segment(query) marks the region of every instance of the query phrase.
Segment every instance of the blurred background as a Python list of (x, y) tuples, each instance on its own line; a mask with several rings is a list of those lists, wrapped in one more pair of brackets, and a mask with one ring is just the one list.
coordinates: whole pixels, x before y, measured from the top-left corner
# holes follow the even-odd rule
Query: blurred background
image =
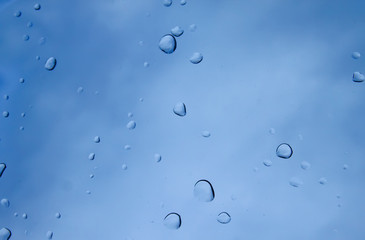
[[(11, 239), (115, 239), (130, 240), (157, 239), (298, 239), (364, 239), (365, 165), (365, 83), (353, 82), (353, 72), (364, 72), (365, 34), (365, 1), (316, 1), (264, 0), (260, 1), (154, 0), (130, 0), (80, 1), (42, 0), (35, 2), (23, 0), (0, 0), (0, 163), (7, 164), (0, 180), (0, 228), (8, 228), (12, 234)], [(176, 50), (169, 55), (160, 50), (160, 39), (178, 25), (184, 32), (176, 40)], [(211, 189), (204, 188), (194, 191), (194, 184), (201, 179), (208, 180), (214, 190), (214, 200), (200, 201)], [(294, 152), (290, 158), (279, 157), (275, 151), (281, 143), (288, 143)], [(185, 103), (187, 115), (179, 116), (172, 111), (177, 103)], [(181, 226), (174, 221), (167, 223), (163, 219), (170, 213), (178, 213), (181, 219)], [(227, 211), (231, 220), (222, 224), (218, 215)], [(195, 65), (191, 60), (195, 53), (200, 53), (204, 59)], [(56, 58), (54, 70), (47, 69), (47, 59)]]

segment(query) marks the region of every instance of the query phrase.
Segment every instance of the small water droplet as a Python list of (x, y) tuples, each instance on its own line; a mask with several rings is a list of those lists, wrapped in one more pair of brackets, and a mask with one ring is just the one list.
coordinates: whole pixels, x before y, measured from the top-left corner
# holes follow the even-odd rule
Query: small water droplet
[(129, 130), (131, 130), (135, 129), (136, 125), (136, 122), (134, 121), (129, 121), (126, 126)]
[(25, 79), (23, 78), (19, 78), (19, 82), (22, 83), (26, 82), (25, 81)]
[(6, 228), (2, 228), (0, 231), (0, 240), (9, 240), (12, 234), (10, 230)]
[(30, 28), (34, 25), (33, 24), (32, 22), (28, 22), (27, 25), (28, 28)]
[(25, 213), (23, 213), (22, 217), (23, 219), (27, 219), (28, 217), (29, 216)]
[(39, 44), (42, 45), (44, 45), (46, 42), (46, 37), (41, 37), (39, 40)]
[(40, 61), (38, 60), (40, 60), (40, 56), (37, 55), (36, 58), (36, 60)]
[(203, 132), (201, 133), (203, 137), (207, 138), (211, 136), (210, 132), (206, 130), (203, 130), (205, 131), (201, 131)]
[(90, 153), (88, 157), (89, 160), (94, 160), (95, 158), (95, 153)]
[(77, 92), (79, 94), (80, 94), (84, 91), (83, 87), (79, 86), (81, 87), (78, 87)]
[(3, 111), (3, 115), (2, 113), (3, 117), (7, 118), (8, 116), (9, 118), (9, 112), (7, 111)]
[(164, 218), (163, 223), (167, 228), (175, 230), (180, 228), (182, 223), (180, 215), (176, 213), (170, 213)]
[(0, 163), (0, 176), (1, 178), (6, 168), (7, 167), (5, 163)]
[(61, 215), (58, 211), (55, 215), (56, 218), (59, 219), (61, 218)]
[(302, 141), (304, 138), (302, 134), (299, 134), (298, 137), (298, 139)]
[(18, 217), (18, 213), (16, 211), (14, 214), (14, 217)]
[(199, 201), (208, 202), (213, 201), (215, 197), (214, 189), (213, 188), (210, 182), (206, 180), (198, 180), (194, 186), (194, 195)]
[(90, 190), (86, 190), (86, 194), (90, 195), (91, 193), (91, 191)]
[(131, 146), (129, 145), (125, 145), (124, 148), (126, 150), (130, 150), (131, 148)]
[(175, 26), (175, 27), (171, 29), (171, 33), (176, 37), (177, 37), (181, 36), (184, 32), (184, 31), (181, 27), (177, 26)]
[(365, 76), (359, 72), (355, 72), (354, 71), (352, 80), (355, 82), (363, 82), (365, 80)]
[(126, 164), (123, 164), (122, 167), (123, 170), (127, 170), (127, 168), (128, 168)]
[(362, 56), (361, 55), (359, 52), (353, 52), (352, 54), (352, 58), (354, 59), (358, 59)]
[(348, 165), (346, 164), (343, 165), (343, 170), (347, 170), (348, 169)]
[(46, 70), (50, 71), (54, 70), (57, 64), (57, 62), (56, 58), (52, 57), (50, 57), (46, 62), (44, 67), (45, 67)]
[(302, 180), (296, 177), (292, 177), (289, 182), (290, 185), (294, 187), (300, 187), (302, 184), (303, 186), (303, 184)]
[(308, 170), (311, 166), (311, 164), (310, 163), (306, 161), (302, 161), (300, 165), (303, 170)]
[(172, 4), (172, 0), (163, 0), (163, 5), (166, 7), (170, 7)]
[(173, 109), (173, 112), (177, 115), (182, 117), (186, 115), (186, 107), (184, 103), (180, 102), (176, 103)]
[(292, 156), (293, 152), (293, 151), (290, 145), (286, 143), (283, 143), (279, 145), (276, 150), (276, 155), (281, 158), (288, 159)]
[(154, 158), (156, 162), (160, 162), (162, 160), (162, 156), (160, 154), (156, 153), (155, 155), (154, 153)]
[(185, 0), (181, 0), (180, 3), (180, 5), (184, 6), (185, 4), (186, 6), (187, 1)]
[(264, 166), (268, 167), (272, 166), (272, 161), (270, 160), (264, 160), (263, 163)]
[(30, 38), (30, 36), (26, 34), (24, 36), (23, 34), (23, 39), (24, 41), (28, 41)]
[(159, 47), (164, 53), (169, 54), (173, 53), (176, 49), (177, 44), (174, 36), (169, 34), (166, 34), (161, 38), (159, 43)]
[(92, 180), (94, 178), (94, 174), (90, 174), (89, 176)]
[(96, 143), (100, 143), (100, 137), (99, 136), (95, 136), (94, 139), (95, 144)]
[(325, 185), (327, 183), (327, 179), (325, 177), (321, 177), (318, 182), (322, 185)]
[(133, 113), (129, 112), (127, 116), (130, 118), (133, 117)]
[(270, 128), (269, 131), (270, 134), (273, 135), (277, 132), (276, 131), (274, 128)]
[(231, 216), (226, 212), (222, 212), (218, 215), (217, 220), (218, 222), (222, 224), (228, 224), (231, 220)]
[(40, 10), (41, 9), (41, 5), (38, 3), (37, 2), (34, 6), (35, 11), (36, 10)]
[(52, 239), (53, 236), (53, 232), (52, 231), (48, 231), (46, 234), (46, 236), (48, 239)]
[(4, 100), (9, 100), (9, 96), (5, 94), (4, 97), (3, 95)]
[(20, 11), (15, 11), (14, 14), (15, 17), (20, 17), (22, 14), (22, 12)]
[(21, 112), (21, 117), (25, 117), (26, 114), (23, 112), (22, 114)]
[(150, 64), (148, 62), (144, 62), (144, 66), (145, 68), (149, 67)]
[(139, 98), (139, 101), (142, 102), (145, 100), (143, 98)]
[(0, 201), (2, 206), (8, 208), (10, 205), (10, 201), (9, 200), (4, 198), (5, 199), (1, 199), (1, 201)]
[(191, 63), (196, 64), (200, 63), (203, 59), (203, 55), (201, 53), (197, 52), (196, 52), (194, 53), (193, 53), (192, 57), (189, 59)]
[(189, 26), (189, 30), (192, 32), (195, 32), (197, 28), (197, 25), (196, 24), (192, 24)]
[(20, 126), (19, 129), (20, 131), (24, 131), (24, 126)]

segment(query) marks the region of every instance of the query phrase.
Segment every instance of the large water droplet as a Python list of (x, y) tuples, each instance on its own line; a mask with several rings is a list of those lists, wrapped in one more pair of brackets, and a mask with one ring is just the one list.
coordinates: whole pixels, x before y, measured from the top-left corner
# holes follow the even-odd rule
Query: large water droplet
[(169, 213), (164, 219), (163, 223), (167, 228), (177, 230), (175, 229), (179, 229), (181, 226), (181, 218), (179, 214), (175, 213)]
[(22, 14), (22, 12), (20, 11), (15, 11), (14, 14), (15, 17), (20, 17)]
[(0, 163), (0, 178), (4, 172), (6, 168), (6, 164), (4, 163)]
[(196, 52), (194, 53), (193, 53), (192, 57), (189, 59), (191, 63), (196, 64), (200, 63), (203, 59), (203, 55), (201, 53), (197, 52)]
[(154, 158), (156, 162), (160, 162), (162, 160), (162, 156), (160, 154), (156, 153), (155, 155), (154, 153)]
[(94, 160), (95, 158), (95, 153), (90, 153), (88, 157), (89, 160)]
[(38, 3), (37, 2), (34, 6), (35, 11), (36, 10), (40, 10), (41, 9), (41, 5)]
[(59, 219), (61, 218), (61, 215), (58, 211), (55, 215), (56, 218)]
[(205, 130), (206, 131), (202, 131), (202, 136), (206, 138), (210, 137), (211, 135), (209, 131)]
[(292, 177), (289, 182), (290, 185), (294, 187), (300, 187), (302, 184), (303, 186), (303, 184), (302, 180), (296, 177)]
[(96, 143), (100, 143), (100, 137), (99, 136), (95, 136), (94, 139), (95, 144)]
[(163, 5), (167, 7), (170, 7), (172, 4), (172, 0), (163, 0)]
[(365, 76), (359, 72), (355, 72), (354, 71), (352, 80), (355, 82), (363, 82), (365, 80)]
[(318, 182), (322, 185), (325, 185), (327, 183), (327, 179), (325, 177), (321, 177)]
[(173, 53), (176, 49), (176, 45), (177, 45), (175, 37), (172, 35), (168, 34), (166, 35), (165, 35), (160, 39), (159, 46), (160, 49), (167, 54), (169, 54)]
[(286, 143), (283, 143), (279, 145), (276, 150), (276, 155), (281, 158), (287, 159), (291, 157), (293, 153), (293, 151), (290, 145)]
[(226, 212), (222, 212), (218, 215), (217, 220), (218, 222), (222, 224), (228, 224), (231, 220), (231, 216)]
[(126, 126), (129, 130), (131, 130), (135, 129), (136, 125), (136, 122), (134, 121), (129, 121)]
[(52, 231), (48, 231), (46, 234), (47, 239), (52, 239), (53, 236), (53, 232)]
[(184, 103), (180, 102), (176, 103), (173, 109), (173, 112), (177, 115), (182, 117), (186, 115), (186, 107)]
[(8, 116), (9, 118), (9, 112), (7, 111), (3, 111), (3, 114), (2, 112), (3, 117), (7, 118)]
[(302, 161), (300, 165), (303, 170), (307, 170), (308, 169), (312, 166), (311, 165), (310, 163), (306, 161)]
[(7, 209), (10, 205), (10, 201), (9, 200), (4, 198), (5, 199), (1, 199), (1, 201), (0, 201), (2, 206), (6, 207)]
[(272, 166), (272, 161), (270, 160), (264, 160), (263, 162), (264, 166), (268, 167)]
[(0, 231), (0, 240), (9, 240), (12, 234), (10, 230), (6, 228), (2, 228)]
[(49, 71), (55, 70), (54, 69), (56, 66), (57, 62), (56, 58), (52, 57), (50, 57), (46, 62), (44, 67)]
[(212, 201), (215, 197), (214, 189), (213, 188), (210, 182), (206, 180), (198, 180), (194, 186), (194, 195), (199, 201), (208, 202)]
[(171, 29), (171, 33), (176, 37), (177, 37), (181, 36), (184, 32), (184, 31), (181, 27), (177, 26), (175, 26), (175, 27)]
[(361, 55), (359, 52), (353, 52), (352, 54), (352, 58), (354, 59), (358, 59), (362, 56)]

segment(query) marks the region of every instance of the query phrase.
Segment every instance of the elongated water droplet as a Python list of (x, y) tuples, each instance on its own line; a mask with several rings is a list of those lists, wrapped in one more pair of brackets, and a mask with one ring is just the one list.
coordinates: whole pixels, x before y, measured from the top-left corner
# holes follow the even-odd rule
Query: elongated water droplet
[(2, 228), (0, 231), (0, 240), (9, 240), (12, 234), (10, 230), (6, 228)]
[(53, 236), (53, 232), (52, 231), (48, 231), (46, 234), (47, 239), (52, 239)]
[(59, 219), (61, 218), (61, 215), (58, 211), (55, 215), (56, 218)]
[(129, 121), (126, 126), (129, 130), (131, 130), (135, 129), (136, 125), (136, 122), (134, 121)]
[(28, 217), (29, 216), (25, 213), (23, 213), (22, 217), (23, 219), (27, 219)]
[(268, 167), (272, 166), (272, 161), (270, 160), (264, 160), (263, 163), (264, 166)]
[(36, 10), (40, 10), (41, 9), (41, 5), (38, 3), (37, 2), (34, 6), (35, 11)]
[(95, 144), (96, 143), (100, 143), (100, 137), (99, 136), (95, 136), (94, 139)]
[(20, 126), (19, 129), (20, 131), (24, 131), (24, 126)]
[(214, 189), (213, 188), (210, 182), (206, 180), (198, 180), (194, 186), (194, 195), (199, 201), (208, 202), (213, 201), (215, 197)]
[(222, 213), (218, 214), (217, 221), (222, 224), (228, 224), (231, 220), (231, 216), (226, 212), (220, 212)]
[(57, 62), (56, 58), (52, 57), (50, 57), (46, 62), (44, 67), (45, 67), (46, 70), (51, 71), (55, 69)]
[(175, 26), (175, 27), (171, 29), (171, 33), (176, 37), (177, 37), (181, 36), (184, 32), (184, 31), (181, 27), (177, 26)]
[(352, 58), (354, 59), (358, 59), (362, 56), (361, 55), (359, 52), (353, 52), (352, 54)]
[(176, 49), (177, 44), (176, 41), (175, 37), (172, 35), (168, 34), (166, 35), (165, 35), (161, 38), (159, 43), (159, 47), (164, 53), (169, 54), (173, 53)]
[(310, 163), (306, 161), (302, 161), (300, 165), (303, 170), (307, 170), (308, 169), (312, 166), (311, 165)]
[(162, 160), (162, 156), (160, 154), (156, 153), (155, 155), (154, 153), (154, 158), (156, 162), (160, 162)]
[(318, 182), (322, 185), (325, 185), (327, 183), (327, 179), (325, 177), (321, 177)]
[(163, 223), (167, 228), (175, 230), (180, 228), (182, 223), (180, 215), (176, 213), (169, 213), (164, 219)]
[(95, 158), (95, 153), (90, 153), (88, 157), (89, 160), (94, 160)]
[(292, 156), (293, 152), (293, 151), (290, 145), (286, 143), (283, 143), (279, 145), (276, 150), (276, 155), (281, 158), (288, 159)]
[(7, 111), (3, 111), (3, 115), (2, 113), (3, 117), (7, 118), (8, 116), (9, 118), (9, 112)]
[(209, 131), (205, 130), (206, 131), (202, 131), (202, 136), (206, 138), (210, 137), (211, 135)]
[(14, 14), (15, 17), (20, 17), (22, 14), (22, 12), (20, 11), (15, 11)]
[(302, 180), (296, 177), (292, 177), (289, 182), (290, 185), (294, 187), (300, 187), (302, 184), (303, 186), (303, 184)]
[(180, 102), (176, 103), (173, 109), (173, 112), (177, 115), (182, 117), (186, 115), (186, 107), (184, 103)]
[(10, 205), (10, 201), (9, 200), (4, 198), (5, 199), (1, 199), (1, 205), (4, 207), (8, 208)]
[(6, 168), (6, 164), (4, 163), (0, 163), (0, 176), (1, 178)]
[(355, 72), (354, 71), (352, 80), (355, 82), (363, 82), (365, 80), (365, 76), (359, 72)]
[(191, 63), (196, 64), (200, 63), (203, 59), (203, 55), (201, 53), (197, 52), (196, 52), (194, 53), (193, 53), (192, 57), (189, 59)]
[(163, 5), (166, 7), (170, 7), (172, 4), (172, 0), (163, 0)]

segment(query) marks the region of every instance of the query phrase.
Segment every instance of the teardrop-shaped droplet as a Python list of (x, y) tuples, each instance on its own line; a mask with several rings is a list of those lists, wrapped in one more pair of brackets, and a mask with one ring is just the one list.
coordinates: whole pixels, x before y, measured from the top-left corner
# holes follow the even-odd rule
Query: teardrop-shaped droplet
[(186, 107), (184, 103), (180, 102), (176, 103), (173, 109), (173, 112), (177, 115), (182, 117), (186, 115)]
[(58, 211), (55, 215), (56, 218), (59, 219), (61, 218), (61, 215)]
[(6, 168), (6, 164), (4, 163), (0, 163), (0, 176), (1, 178)]
[(168, 34), (166, 35), (165, 35), (161, 38), (159, 43), (159, 47), (164, 53), (169, 54), (173, 53), (176, 49), (176, 45), (177, 45), (175, 37), (172, 35)]
[(99, 136), (95, 136), (94, 139), (95, 144), (96, 143), (100, 143), (100, 137)]
[(283, 143), (279, 145), (276, 150), (276, 155), (281, 158), (288, 159), (292, 156), (293, 152), (293, 151), (290, 145), (286, 143)]
[(163, 0), (163, 5), (166, 7), (170, 7), (172, 4), (172, 0)]
[(34, 6), (35, 11), (36, 10), (40, 10), (41, 9), (41, 5), (38, 3), (37, 2)]
[(302, 180), (296, 177), (292, 177), (289, 182), (290, 185), (294, 187), (300, 187), (302, 184), (303, 186), (303, 184)]
[(180, 228), (182, 223), (180, 215), (176, 213), (169, 213), (164, 219), (163, 223), (167, 228), (175, 230)]
[(226, 212), (222, 212), (218, 215), (217, 220), (218, 222), (222, 224), (228, 224), (231, 220), (231, 216)]
[(322, 185), (325, 185), (327, 183), (327, 179), (325, 177), (321, 177), (318, 182)]
[(55, 70), (54, 69), (56, 66), (57, 62), (56, 58), (52, 57), (50, 57), (46, 62), (44, 67), (49, 71)]
[(7, 111), (3, 111), (3, 115), (2, 113), (3, 117), (7, 118), (8, 116), (9, 118), (9, 112)]
[(12, 234), (10, 230), (6, 228), (2, 228), (0, 231), (0, 240), (9, 240)]
[(48, 231), (46, 234), (47, 239), (52, 239), (53, 236), (53, 232), (52, 231)]
[(310, 163), (306, 161), (302, 161), (300, 165), (303, 170), (307, 170), (308, 169), (312, 166), (311, 165)]
[(95, 158), (95, 153), (90, 153), (88, 157), (89, 160), (94, 160)]
[(190, 61), (191, 63), (196, 64), (200, 63), (203, 59), (203, 55), (201, 53), (197, 52), (196, 52), (191, 56)]
[(194, 186), (194, 195), (199, 201), (208, 202), (213, 201), (215, 197), (214, 189), (213, 188), (210, 182), (206, 180), (198, 180)]
[(184, 32), (184, 31), (181, 27), (177, 26), (175, 26), (175, 27), (171, 29), (171, 33), (176, 37), (177, 37), (181, 36)]
[(355, 72), (354, 71), (352, 80), (355, 82), (363, 82), (365, 80), (365, 76), (359, 72)]
[(136, 122), (134, 121), (129, 121), (126, 126), (129, 130), (131, 130), (135, 129), (136, 125)]
[(22, 12), (20, 11), (15, 11), (14, 14), (15, 17), (20, 17), (22, 14)]
[(202, 131), (202, 136), (206, 138), (210, 137), (211, 135), (209, 131), (205, 130), (206, 131)]
[(154, 158), (156, 162), (160, 162), (162, 160), (162, 156), (160, 154), (156, 153), (155, 155), (154, 153)]
[(354, 59), (358, 59), (362, 56), (361, 55), (359, 52), (353, 52), (352, 54), (352, 58)]
[(264, 166), (268, 167), (272, 166), (272, 161), (270, 160), (264, 160), (263, 163)]
[(9, 200), (4, 198), (5, 199), (1, 199), (1, 201), (0, 201), (2, 206), (8, 208), (10, 205), (10, 201)]

